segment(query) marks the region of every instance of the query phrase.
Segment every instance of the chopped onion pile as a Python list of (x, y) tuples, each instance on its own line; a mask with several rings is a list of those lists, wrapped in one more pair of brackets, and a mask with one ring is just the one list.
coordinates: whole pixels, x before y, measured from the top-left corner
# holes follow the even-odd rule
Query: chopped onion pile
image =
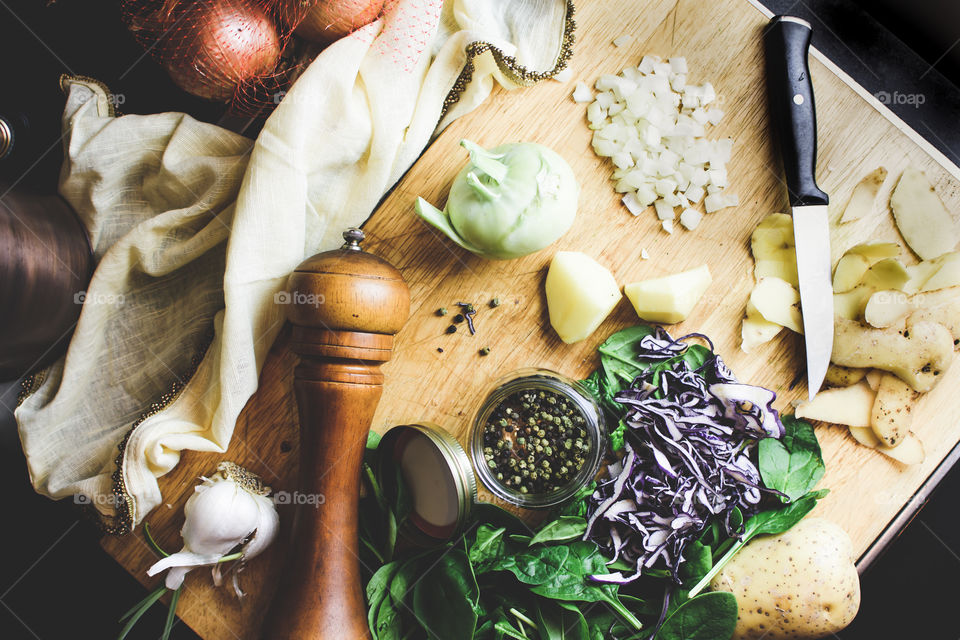
[(738, 205), (738, 196), (723, 193), (729, 185), (726, 166), (731, 157), (733, 139), (710, 140), (706, 138), (706, 126), (720, 123), (724, 113), (715, 103), (717, 95), (710, 82), (699, 85), (687, 85), (688, 66), (685, 58), (674, 57), (665, 62), (656, 56), (644, 56), (639, 66), (625, 69), (618, 75), (602, 75), (596, 82), (596, 97), (584, 83), (578, 83), (573, 93), (574, 102), (589, 103), (587, 114), (590, 128), (594, 130), (592, 146), (597, 155), (610, 158), (615, 168), (612, 177), (617, 192), (624, 194), (622, 202), (632, 214), (637, 215), (653, 203), (664, 230), (672, 233), (677, 207), (681, 209), (680, 224), (693, 230), (703, 218), (695, 208), (702, 200), (707, 213)]
[[(758, 469), (750, 456), (760, 438), (783, 436), (783, 426), (772, 404), (776, 394), (765, 388), (738, 383), (718, 355), (713, 354), (696, 370), (679, 357), (669, 368), (652, 367), (635, 380), (631, 388), (618, 394), (615, 400), (627, 408), (624, 458), (616, 465), (608, 467), (610, 478), (599, 486), (590, 499), (588, 527), (583, 539), (595, 541), (608, 556), (636, 567), (634, 573), (619, 572), (593, 578), (599, 581), (627, 583), (653, 568), (667, 568), (676, 582), (685, 547), (700, 536), (712, 519), (719, 519), (729, 535), (738, 535), (742, 522), (733, 517), (737, 508), (745, 519), (756, 512), (764, 489)], [(661, 328), (641, 342), (640, 359), (649, 362), (662, 362), (681, 354), (687, 346), (681, 340), (674, 340)]]

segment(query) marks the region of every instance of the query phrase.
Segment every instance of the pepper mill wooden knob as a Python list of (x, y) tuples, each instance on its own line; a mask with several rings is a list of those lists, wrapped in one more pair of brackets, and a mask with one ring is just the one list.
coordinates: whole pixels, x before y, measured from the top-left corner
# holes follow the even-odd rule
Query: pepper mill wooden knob
[(300, 455), (299, 492), (318, 497), (296, 507), (289, 560), (263, 629), (262, 638), (272, 640), (335, 640), (370, 638), (358, 560), (358, 508), (361, 467), (367, 436), (382, 391), (383, 375), (379, 366), (390, 359), (395, 334), (409, 317), (409, 290), (399, 271), (387, 262), (360, 249), (363, 233), (357, 228), (343, 232), (346, 243), (339, 249), (318, 254), (301, 263), (288, 279), (288, 317), (293, 326), (291, 348), (301, 357), (293, 378), (300, 418)]

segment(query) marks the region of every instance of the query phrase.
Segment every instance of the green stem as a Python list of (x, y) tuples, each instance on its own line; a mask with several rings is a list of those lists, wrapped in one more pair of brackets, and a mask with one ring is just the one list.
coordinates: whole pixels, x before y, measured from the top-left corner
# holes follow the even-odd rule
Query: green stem
[(466, 174), (466, 181), (471, 188), (485, 199), (490, 200), (498, 199), (498, 194), (492, 191), (484, 185), (476, 175), (476, 174), (471, 171)]
[(130, 631), (148, 609), (158, 600), (162, 597), (167, 590), (166, 587), (162, 585), (148, 595), (148, 596), (120, 618), (121, 622), (129, 617), (129, 619), (122, 629), (117, 640), (123, 640), (128, 635)]
[(643, 627), (642, 623), (626, 607), (618, 598), (611, 598), (607, 600), (618, 614), (633, 627), (638, 630), (642, 629)]
[(470, 154), (471, 164), (484, 174), (488, 176), (499, 185), (503, 182), (507, 175), (508, 171), (508, 167), (498, 160), (504, 156), (498, 154), (494, 154), (472, 142), (464, 139), (460, 143)]
[(750, 536), (744, 535), (743, 539), (736, 542), (717, 563), (715, 563), (711, 569), (690, 591), (688, 595), (689, 600), (693, 598), (700, 593), (736, 554), (745, 546)]
[(163, 632), (161, 636), (161, 640), (168, 640), (176, 617), (175, 613), (180, 595), (182, 590), (182, 586), (173, 591)]
[(170, 554), (164, 551), (158, 544), (153, 537), (150, 528), (149, 523), (145, 521), (144, 524), (144, 534), (146, 539), (148, 543), (155, 552), (162, 557), (168, 557)]
[(221, 557), (216, 563), (223, 563), (241, 559), (243, 558), (243, 552), (237, 552), (232, 554)]
[(536, 628), (537, 624), (532, 620), (524, 614), (518, 610), (514, 608), (510, 608), (509, 611), (511, 613), (519, 620), (531, 626), (532, 627)]

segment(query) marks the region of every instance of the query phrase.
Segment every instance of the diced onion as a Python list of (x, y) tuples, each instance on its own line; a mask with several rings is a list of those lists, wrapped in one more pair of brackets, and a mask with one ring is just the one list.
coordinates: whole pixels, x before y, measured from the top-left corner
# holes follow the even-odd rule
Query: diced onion
[[(730, 161), (733, 142), (730, 138), (712, 140), (706, 139), (706, 128), (720, 122), (725, 113), (714, 105), (718, 94), (711, 83), (687, 84), (689, 69), (685, 57), (674, 57), (664, 60), (657, 56), (644, 56), (637, 67), (630, 67), (617, 74), (602, 74), (595, 83), (596, 96), (584, 83), (578, 83), (572, 98), (578, 102), (588, 102), (587, 118), (594, 132), (593, 149), (598, 156), (610, 158), (614, 168), (612, 175), (615, 190), (623, 195), (624, 206), (635, 216), (639, 209), (654, 204), (660, 221), (673, 221), (677, 207), (687, 212), (684, 227), (691, 229), (700, 224), (694, 208), (703, 202), (707, 213), (738, 204), (736, 198), (727, 198), (722, 191), (730, 185), (726, 165)], [(622, 35), (613, 42), (619, 47), (633, 40), (631, 35)], [(672, 232), (673, 224), (664, 225), (665, 230)]]
[(558, 73), (553, 76), (553, 80), (561, 83), (566, 82), (572, 78), (573, 73), (571, 68), (567, 67)]

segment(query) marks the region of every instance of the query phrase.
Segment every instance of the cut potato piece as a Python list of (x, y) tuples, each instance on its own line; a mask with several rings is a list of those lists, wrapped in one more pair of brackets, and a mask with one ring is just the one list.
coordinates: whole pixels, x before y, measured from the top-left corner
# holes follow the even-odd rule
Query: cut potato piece
[(555, 255), (550, 265), (546, 279), (545, 286), (550, 322), (562, 340), (569, 344), (585, 339), (596, 330), (622, 297), (618, 286), (610, 271), (584, 253), (560, 251)]
[(950, 331), (940, 323), (928, 321), (917, 321), (912, 314), (906, 321), (904, 330), (898, 331), (896, 327), (879, 329), (863, 326), (858, 322), (835, 316), (835, 325), (832, 361), (843, 366), (876, 368), (895, 374), (917, 391), (929, 391), (953, 360), (954, 341)]
[(751, 251), (755, 261), (754, 277), (759, 280), (764, 277), (776, 277), (786, 281), (794, 286), (798, 286), (795, 246), (792, 217), (782, 213), (773, 213), (764, 218), (751, 235)]
[(876, 449), (888, 457), (907, 465), (913, 465), (922, 463), (925, 458), (925, 452), (922, 442), (911, 432), (895, 447), (880, 446)]
[(854, 221), (870, 215), (875, 211), (880, 188), (886, 179), (888, 172), (884, 167), (879, 167), (864, 178), (854, 189), (842, 215), (840, 222), (844, 223)]
[(875, 391), (879, 388), (879, 384), (882, 377), (886, 375), (883, 371), (876, 369), (870, 369), (865, 376), (865, 380), (870, 387)]
[(852, 437), (860, 444), (875, 449), (883, 445), (880, 440), (876, 437), (871, 427), (858, 427), (850, 426), (849, 431)]
[(877, 394), (864, 382), (859, 383), (846, 387), (821, 390), (812, 401), (802, 402), (796, 406), (795, 417), (809, 419), (849, 426), (864, 427), (871, 427), (871, 413)]
[(834, 272), (833, 283), (833, 289), (835, 293), (843, 293), (849, 291), (858, 285), (871, 266), (870, 262), (865, 256), (854, 253), (846, 253), (838, 262)]
[(903, 285), (902, 290), (906, 293), (911, 294), (919, 292), (925, 285), (928, 280), (939, 270), (941, 265), (933, 261), (924, 261), (914, 265), (907, 266), (906, 270), (909, 276), (909, 280)]
[(827, 370), (824, 382), (828, 387), (848, 387), (857, 383), (864, 379), (869, 370), (862, 368), (855, 368), (845, 367), (834, 364), (830, 364)]
[(880, 380), (871, 414), (871, 426), (876, 436), (888, 447), (896, 447), (909, 432), (912, 422), (912, 407), (920, 394), (893, 374), (885, 374)]
[(900, 323), (911, 313), (916, 309), (915, 299), (901, 291), (886, 290), (873, 293), (867, 303), (863, 313), (865, 322), (870, 325), (877, 328), (886, 328)]
[(934, 274), (927, 280), (923, 284), (919, 291), (926, 292), (960, 285), (960, 253), (956, 252), (952, 252), (940, 257), (933, 261), (938, 267)]
[(910, 248), (923, 260), (931, 259), (953, 250), (958, 242), (956, 224), (922, 171), (911, 167), (905, 170), (892, 194), (890, 204), (897, 226)]
[(746, 317), (743, 321), (741, 331), (741, 339), (742, 337), (741, 349), (745, 352), (749, 353), (756, 347), (773, 339), (783, 328), (781, 325), (768, 321), (761, 315), (752, 302), (748, 301), (746, 311)]
[(899, 244), (890, 242), (884, 243), (866, 243), (854, 246), (846, 252), (861, 255), (867, 258), (873, 264), (884, 259), (898, 257), (901, 249)]
[(799, 308), (800, 294), (791, 284), (779, 278), (769, 277), (761, 278), (751, 293), (750, 301), (766, 321), (784, 326), (798, 333), (803, 333), (802, 316)]
[(858, 320), (862, 317), (866, 305), (874, 290), (864, 285), (859, 285), (851, 291), (839, 294), (834, 294), (834, 315), (851, 320)]
[(707, 264), (694, 269), (662, 277), (629, 284), (624, 287), (624, 292), (630, 300), (640, 318), (647, 321), (671, 324), (683, 321), (689, 315), (712, 281)]
[(879, 289), (901, 289), (909, 279), (910, 276), (903, 264), (897, 258), (887, 258), (879, 261), (872, 265), (863, 276), (862, 281), (864, 285)]

